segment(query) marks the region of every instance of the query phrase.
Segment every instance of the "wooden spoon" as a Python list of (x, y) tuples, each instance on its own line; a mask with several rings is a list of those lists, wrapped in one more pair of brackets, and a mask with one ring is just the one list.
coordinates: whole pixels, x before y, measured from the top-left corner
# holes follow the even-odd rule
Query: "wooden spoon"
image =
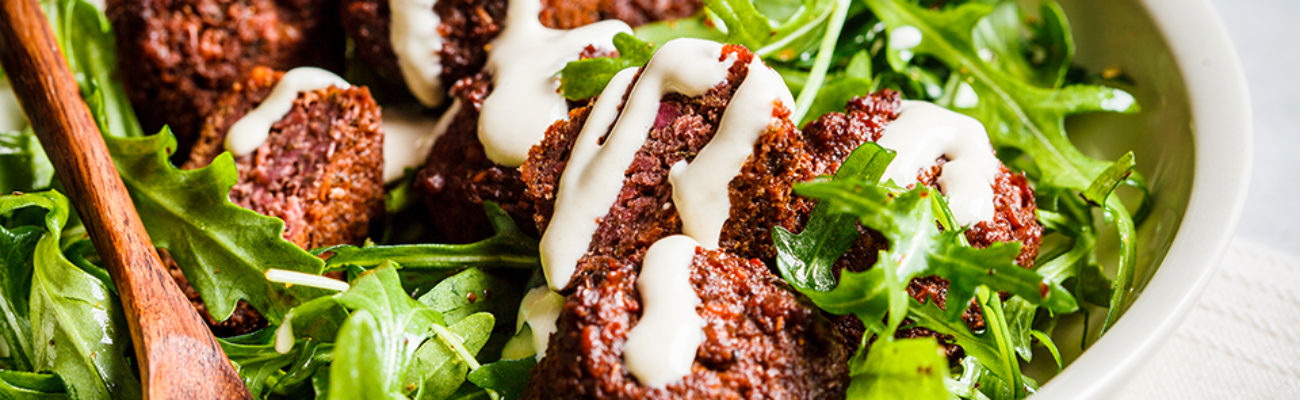
[(164, 268), (111, 159), (104, 141), (83, 99), (37, 0), (0, 0), (0, 60), (33, 127), (82, 219), (117, 288), (129, 324), (146, 399), (249, 399), (250, 394), (210, 331)]

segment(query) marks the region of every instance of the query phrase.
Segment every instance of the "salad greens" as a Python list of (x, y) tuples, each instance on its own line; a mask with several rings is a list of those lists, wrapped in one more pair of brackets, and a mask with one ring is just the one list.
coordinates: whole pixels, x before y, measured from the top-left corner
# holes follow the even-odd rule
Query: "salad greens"
[(0, 323), (0, 331), (8, 350), (2, 364), (10, 371), (25, 371), (38, 374), (10, 374), (4, 381), (11, 391), (47, 395), (64, 394), (72, 398), (111, 399), (140, 397), (139, 381), (131, 364), (130, 338), (111, 282), (101, 273), (89, 272), (99, 266), (77, 264), (70, 261), (61, 245), (61, 234), (69, 219), (70, 206), (66, 198), (55, 191), (0, 196), (0, 260), (3, 319)]
[[(1130, 185), (1149, 197), (1132, 152), (1112, 161), (1087, 156), (1072, 144), (1063, 124), (1067, 116), (1092, 112), (1137, 113), (1134, 97), (1119, 89), (1083, 84), (1068, 74), (1075, 51), (1068, 20), (1058, 3), (1042, 0), (1032, 9), (1012, 0), (707, 0), (697, 16), (645, 25), (613, 39), (619, 56), (572, 61), (559, 74), (561, 92), (572, 101), (593, 97), (620, 70), (646, 64), (658, 45), (683, 36), (745, 45), (780, 73), (797, 97), (794, 117), (800, 124), (841, 109), (851, 99), (885, 87), (972, 116), (984, 124), (1002, 161), (1032, 179), (1046, 239), (1031, 270), (1016, 265), (1019, 244), (970, 247), (937, 190), (901, 188), (879, 180), (894, 154), (871, 143), (855, 150), (834, 176), (798, 185), (795, 193), (819, 201), (802, 231), (773, 230), (777, 270), (792, 288), (829, 313), (856, 315), (869, 330), (850, 365), (849, 399), (889, 399), (904, 391), (914, 398), (1022, 398), (1038, 386), (1021, 368), (1044, 348), (1059, 367), (1063, 363), (1052, 334), (1060, 315), (1106, 310), (1108, 327), (1127, 306), (1136, 257), (1136, 230), (1148, 201), (1132, 215), (1114, 191)], [(236, 206), (226, 198), (238, 175), (229, 153), (202, 169), (180, 170), (168, 161), (177, 143), (168, 131), (146, 137), (119, 82), (112, 31), (103, 13), (85, 0), (41, 0), (46, 13), (152, 239), (172, 255), (217, 320), (228, 317), (239, 300), (247, 300), (269, 320), (267, 328), (219, 341), (255, 398), (328, 398), (511, 399), (521, 397), (535, 358), (505, 359), (503, 349), (520, 328), (515, 321), (520, 298), (538, 268), (538, 246), (495, 203), (485, 206), (496, 235), (476, 243), (450, 245), (412, 242), (411, 230), (390, 227), (371, 244), (302, 250), (280, 237), (284, 222)], [(8, 351), (0, 355), (0, 397), (50, 399), (138, 398), (140, 386), (115, 291), (71, 209), (35, 136), (29, 131), (0, 132), (0, 193), (27, 191), (0, 198), (0, 337)], [(859, 225), (878, 231), (889, 242), (876, 265), (861, 271), (834, 271), (834, 264), (857, 240)], [(931, 276), (949, 281), (945, 306), (912, 298), (906, 290), (911, 279)], [(1118, 232), (1120, 252), (1113, 279), (1103, 269), (1097, 243), (1107, 224)], [(389, 191), (390, 212), (410, 204), (409, 184)], [(945, 345), (959, 345), (968, 357), (950, 367), (942, 352)], [(332, 271), (347, 280), (320, 288), (311, 277)], [(895, 338), (912, 327), (935, 331), (939, 338)], [(964, 312), (977, 312), (984, 326), (973, 330), (962, 317)]]

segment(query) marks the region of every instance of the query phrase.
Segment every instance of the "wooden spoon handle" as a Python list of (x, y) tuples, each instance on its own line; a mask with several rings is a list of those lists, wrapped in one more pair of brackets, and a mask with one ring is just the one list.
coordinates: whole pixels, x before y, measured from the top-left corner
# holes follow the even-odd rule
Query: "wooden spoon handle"
[(37, 0), (0, 0), (0, 60), (33, 127), (82, 219), (119, 292), (134, 343), (146, 399), (250, 399), (249, 392), (207, 327), (163, 267), (110, 156), (100, 132), (80, 93)]

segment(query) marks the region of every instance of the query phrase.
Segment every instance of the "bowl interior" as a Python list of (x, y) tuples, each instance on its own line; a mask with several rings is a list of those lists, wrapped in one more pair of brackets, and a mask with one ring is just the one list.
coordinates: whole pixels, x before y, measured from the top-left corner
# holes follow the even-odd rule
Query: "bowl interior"
[[(1192, 122), (1187, 88), (1173, 53), (1145, 8), (1135, 1), (1115, 0), (1060, 0), (1072, 26), (1077, 48), (1076, 62), (1092, 73), (1117, 67), (1130, 83), (1119, 86), (1134, 95), (1143, 110), (1133, 115), (1098, 113), (1070, 117), (1067, 121), (1067, 129), (1076, 145), (1087, 154), (1106, 160), (1113, 160), (1131, 150), (1137, 158), (1137, 170), (1147, 179), (1154, 201), (1150, 215), (1139, 228), (1138, 260), (1134, 282), (1136, 292), (1129, 298), (1130, 302), (1139, 297), (1168, 252), (1188, 207), (1195, 167), (1194, 128)], [(1067, 364), (1077, 358), (1085, 347), (1098, 339), (1105, 309), (1093, 308), (1086, 322), (1082, 316), (1063, 319), (1054, 338)], [(1112, 275), (1118, 251), (1113, 226), (1100, 226), (1103, 261)], [(1049, 355), (1038, 355), (1030, 371), (1040, 382), (1055, 375), (1056, 368)], [(1137, 192), (1132, 189), (1121, 189), (1119, 193), (1124, 197), (1131, 211), (1137, 208)], [(1031, 0), (1027, 9), (1038, 9)]]

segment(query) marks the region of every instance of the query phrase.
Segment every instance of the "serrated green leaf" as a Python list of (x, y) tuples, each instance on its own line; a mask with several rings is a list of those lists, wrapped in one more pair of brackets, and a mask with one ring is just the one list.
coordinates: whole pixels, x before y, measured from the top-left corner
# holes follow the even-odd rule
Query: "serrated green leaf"
[(288, 287), (265, 280), (266, 269), (273, 268), (316, 274), (321, 273), (324, 262), (282, 238), (283, 221), (242, 208), (228, 201), (228, 193), (239, 177), (230, 153), (224, 153), (206, 167), (193, 170), (180, 170), (169, 163), (168, 158), (177, 145), (170, 131), (137, 139), (106, 138), (110, 151), (138, 212), (155, 245), (169, 250), (190, 282), (201, 295), (211, 316), (222, 321), (232, 313), (238, 300), (246, 300), (271, 321), (277, 324), (292, 306), (323, 294), (320, 290), (299, 286)]
[[(849, 214), (830, 214), (827, 205), (818, 204), (810, 215), (803, 231), (796, 235), (779, 226), (773, 230), (774, 245), (777, 249), (777, 267), (782, 276), (794, 286), (804, 289), (829, 292), (836, 284), (832, 269), (833, 264), (850, 248), (860, 235), (856, 226), (856, 217)], [(894, 152), (873, 143), (866, 143), (854, 150), (837, 171), (834, 179), (855, 178), (871, 182), (878, 181), (893, 158)]]

